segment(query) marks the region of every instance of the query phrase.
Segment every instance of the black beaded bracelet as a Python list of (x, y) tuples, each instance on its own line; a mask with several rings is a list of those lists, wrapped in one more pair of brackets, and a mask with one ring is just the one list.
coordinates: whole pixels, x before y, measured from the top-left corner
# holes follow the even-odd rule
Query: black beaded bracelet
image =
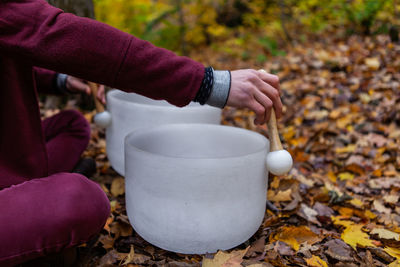
[(211, 91), (213, 87), (213, 69), (212, 67), (209, 67), (205, 68), (205, 74), (200, 88), (194, 100), (192, 101), (197, 102), (198, 102), (202, 105), (204, 105), (207, 101), (211, 93)]

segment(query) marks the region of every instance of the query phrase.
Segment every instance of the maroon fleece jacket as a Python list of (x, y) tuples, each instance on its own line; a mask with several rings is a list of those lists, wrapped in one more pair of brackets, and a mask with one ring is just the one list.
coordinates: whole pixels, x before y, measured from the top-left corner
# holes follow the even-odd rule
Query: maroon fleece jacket
[(51, 6), (42, 0), (0, 0), (0, 189), (32, 178), (48, 176), (47, 156), (38, 107), (36, 84), (35, 79), (45, 79), (38, 81), (48, 85), (53, 74), (34, 67), (49, 69), (131, 92), (135, 92), (156, 99), (164, 99), (177, 106), (187, 105), (195, 96), (201, 84), (204, 74), (204, 66), (188, 58), (177, 56), (173, 53), (99, 22), (90, 19), (78, 17)]

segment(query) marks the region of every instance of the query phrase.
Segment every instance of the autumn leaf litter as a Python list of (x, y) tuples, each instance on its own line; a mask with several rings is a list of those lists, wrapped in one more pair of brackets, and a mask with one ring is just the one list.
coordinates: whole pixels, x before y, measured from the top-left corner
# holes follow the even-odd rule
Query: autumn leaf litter
[[(268, 209), (263, 223), (256, 234), (243, 244), (230, 250), (206, 255), (184, 255), (168, 252), (153, 246), (145, 241), (133, 231), (126, 215), (124, 199), (124, 180), (113, 171), (106, 157), (104, 133), (93, 126), (92, 139), (85, 155), (95, 157), (99, 170), (93, 179), (99, 182), (110, 199), (112, 213), (98, 239), (81, 247), (83, 266), (202, 266), (400, 266), (400, 206), (399, 202), (400, 180), (400, 155), (399, 151), (400, 135), (400, 44), (393, 44), (387, 36), (365, 37), (354, 36), (345, 41), (328, 40), (295, 46), (289, 50), (285, 57), (273, 58), (262, 66), (255, 66), (246, 61), (230, 65), (217, 61), (209, 63), (215, 67), (228, 69), (245, 67), (262, 68), (278, 74), (281, 81), (282, 100), (284, 104), (284, 116), (279, 121), (279, 127), (284, 146), (293, 156), (294, 166), (289, 175), (278, 177), (269, 176), (268, 199), (277, 212)], [(267, 135), (266, 126), (255, 126), (253, 122), (255, 116), (252, 112), (230, 108), (224, 108), (222, 124), (249, 129)]]

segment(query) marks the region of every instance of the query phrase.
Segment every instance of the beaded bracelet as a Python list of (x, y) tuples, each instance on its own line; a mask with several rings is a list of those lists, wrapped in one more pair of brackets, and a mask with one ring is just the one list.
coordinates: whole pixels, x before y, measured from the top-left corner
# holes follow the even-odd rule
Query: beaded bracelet
[(205, 68), (205, 74), (200, 88), (196, 95), (195, 99), (192, 101), (197, 102), (198, 102), (202, 105), (204, 105), (207, 101), (211, 93), (211, 91), (213, 87), (213, 80), (214, 82), (213, 73), (213, 69), (212, 67), (209, 67)]

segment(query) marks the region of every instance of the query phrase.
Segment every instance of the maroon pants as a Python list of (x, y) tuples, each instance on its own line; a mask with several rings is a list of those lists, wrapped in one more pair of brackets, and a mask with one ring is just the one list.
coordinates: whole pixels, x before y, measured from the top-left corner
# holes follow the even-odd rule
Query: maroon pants
[(0, 266), (10, 266), (41, 256), (51, 253), (59, 252), (64, 249), (86, 242), (101, 230), (110, 212), (109, 200), (98, 184), (79, 174), (69, 173), (78, 161), (90, 138), (90, 129), (86, 119), (77, 111), (67, 110), (43, 121), (43, 127), (46, 138), (49, 162), (49, 170), (50, 176), (30, 180), (7, 188), (0, 191)]

